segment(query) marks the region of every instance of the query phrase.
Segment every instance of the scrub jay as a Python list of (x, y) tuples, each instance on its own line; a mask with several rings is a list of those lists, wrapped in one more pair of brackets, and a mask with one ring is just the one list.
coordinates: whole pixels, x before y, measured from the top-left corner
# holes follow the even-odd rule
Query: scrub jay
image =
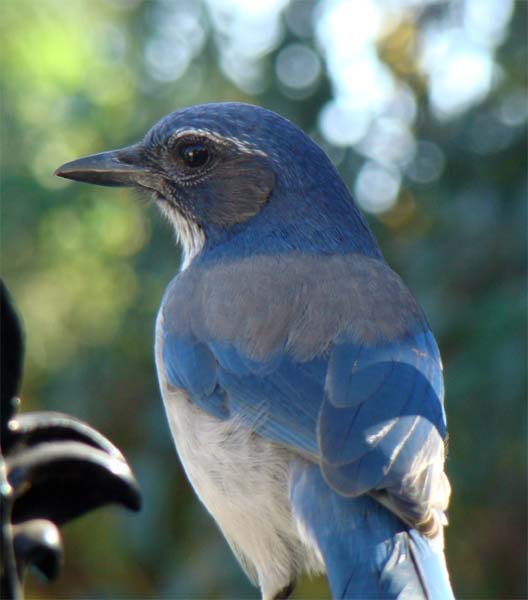
[(444, 472), (445, 417), (442, 366), (438, 348), (422, 310), (397, 274), (388, 267), (372, 234), (344, 184), (324, 152), (291, 122), (263, 108), (235, 102), (186, 107), (163, 118), (136, 145), (75, 160), (60, 167), (55, 174), (70, 179), (109, 186), (134, 186), (148, 191), (174, 227), (183, 251), (182, 268), (166, 289), (156, 323), (155, 355), (162, 396), (176, 448), (192, 486), (218, 524), (249, 578), (267, 599), (288, 597), (300, 572), (327, 573), (333, 598), (409, 598), (446, 599), (453, 598), (443, 552), (443, 527), (451, 488)]

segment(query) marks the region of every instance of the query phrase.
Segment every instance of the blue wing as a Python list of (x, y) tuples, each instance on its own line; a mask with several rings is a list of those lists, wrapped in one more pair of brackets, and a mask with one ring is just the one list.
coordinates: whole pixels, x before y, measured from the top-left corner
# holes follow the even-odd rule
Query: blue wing
[(189, 269), (170, 286), (164, 302), (161, 336), (163, 370), (171, 386), (183, 388), (198, 407), (219, 419), (238, 418), (262, 436), (283, 444), (319, 464), (327, 483), (342, 496), (358, 496), (369, 492), (410, 523), (417, 523), (427, 516), (434, 488), (443, 469), (443, 440), (446, 432), (441, 364), (437, 346), (420, 310), (399, 278), (383, 262), (353, 256), (318, 260), (296, 257), (276, 263), (273, 258), (240, 262), (203, 271)]
[(419, 521), (426, 515), (431, 491), (422, 481), (432, 481), (427, 476), (428, 467), (434, 463), (446, 431), (442, 402), (443, 392), (440, 360), (432, 333), (420, 331), (412, 336), (371, 346), (340, 339), (320, 357), (300, 363), (283, 351), (277, 351), (265, 361), (257, 362), (249, 358), (234, 346), (211, 340), (207, 342), (182, 338), (165, 331), (163, 346), (163, 359), (168, 380), (173, 386), (185, 389), (193, 402), (209, 414), (221, 419), (236, 417), (260, 434), (319, 461), (327, 482), (343, 496), (356, 496), (373, 491), (389, 490), (396, 510), (410, 521)]
[(321, 357), (305, 363), (299, 364), (283, 353), (278, 353), (264, 362), (256, 362), (245, 356), (233, 346), (211, 341), (208, 345), (188, 339), (184, 340), (166, 333), (163, 342), (163, 359), (168, 382), (174, 386), (185, 389), (193, 402), (212, 416), (223, 419), (235, 417), (245, 422), (251, 429), (272, 440), (287, 445), (297, 451), (316, 457), (318, 453), (316, 431), (318, 415), (322, 400), (327, 360)]
[(328, 364), (325, 393), (318, 421), (318, 432), (322, 471), (328, 483), (342, 495), (355, 497), (372, 492), (411, 525), (428, 519), (439, 475), (443, 469), (443, 440), (446, 434), (446, 424), (443, 406), (443, 384), (440, 359), (436, 343), (430, 331), (420, 331), (412, 336), (370, 347), (349, 343), (338, 344), (334, 348)]

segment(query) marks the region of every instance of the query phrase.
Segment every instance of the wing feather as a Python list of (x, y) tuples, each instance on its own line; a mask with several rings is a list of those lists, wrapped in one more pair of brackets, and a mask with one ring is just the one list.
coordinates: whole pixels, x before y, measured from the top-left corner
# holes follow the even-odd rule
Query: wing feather
[[(374, 314), (371, 321), (358, 320), (353, 304), (342, 303), (331, 319), (324, 304), (317, 304), (319, 312), (330, 324), (324, 331), (336, 330), (332, 340), (324, 338), (317, 352), (313, 335), (307, 344), (293, 329), (299, 321), (308, 336), (311, 330), (305, 320), (283, 319), (278, 329), (276, 321), (272, 344), (268, 338), (265, 353), (255, 351), (257, 341), (248, 326), (255, 327), (255, 334), (264, 335), (267, 320), (272, 318), (271, 304), (287, 294), (291, 299), (289, 309), (295, 304), (301, 311), (302, 302), (292, 291), (296, 282), (281, 290), (275, 290), (270, 299), (255, 297), (261, 307), (247, 322), (241, 322), (239, 337), (230, 316), (217, 308), (221, 305), (227, 312), (229, 303), (216, 300), (215, 319), (200, 316), (198, 303), (190, 321), (178, 320), (175, 312), (177, 295), (182, 293), (175, 283), (167, 302), (170, 311), (162, 332), (162, 358), (168, 383), (185, 390), (190, 400), (203, 410), (220, 419), (238, 419), (260, 435), (284, 445), (318, 463), (328, 484), (340, 494), (351, 497), (371, 492), (409, 522), (425, 518), (443, 470), (443, 439), (446, 435), (441, 361), (435, 340), (411, 297), (406, 300), (402, 288), (397, 288), (397, 302), (391, 307), (393, 279), (386, 296), (386, 305), (378, 305), (386, 321), (394, 314), (399, 318), (392, 330), (385, 321), (378, 329), (385, 334), (373, 334), (377, 326)], [(380, 287), (380, 265), (373, 265), (374, 279)], [(233, 295), (233, 302), (250, 307), (250, 302)], [(315, 317), (319, 313), (312, 307), (301, 312)], [(370, 291), (367, 280), (356, 284), (356, 295), (363, 285)], [(292, 340), (312, 350), (299, 352)], [(327, 297), (319, 290), (314, 295), (321, 303)], [(187, 287), (198, 297), (199, 283)], [(224, 334), (227, 315), (230, 321), (229, 335)], [(236, 282), (224, 280), (224, 286), (236, 286)]]

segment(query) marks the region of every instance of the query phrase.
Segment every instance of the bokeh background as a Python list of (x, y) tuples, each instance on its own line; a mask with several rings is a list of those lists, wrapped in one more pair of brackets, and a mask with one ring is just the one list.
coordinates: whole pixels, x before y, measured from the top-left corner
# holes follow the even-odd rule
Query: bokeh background
[[(135, 142), (162, 115), (183, 106), (210, 101), (235, 100), (261, 104), (295, 121), (327, 150), (371, 224), (388, 259), (407, 282), (426, 310), (444, 357), (450, 437), (447, 466), (453, 488), (446, 552), (456, 594), (461, 598), (526, 598), (526, 136), (527, 2), (507, 0), (424, 1), (412, 0), (169, 0), (1, 0), (0, 7), (2, 98), (2, 273), (24, 319), (27, 341), (22, 410), (61, 410), (85, 419), (112, 439), (126, 453), (143, 489), (144, 509), (138, 516), (108, 507), (65, 527), (66, 567), (58, 582), (49, 585), (29, 577), (27, 598), (256, 598), (212, 521), (194, 497), (174, 454), (157, 388), (152, 352), (153, 322), (164, 287), (178, 269), (180, 254), (168, 226), (148, 203), (128, 191), (74, 185), (50, 175), (56, 166), (78, 156)], [(301, 581), (294, 598), (328, 597), (324, 580)]]

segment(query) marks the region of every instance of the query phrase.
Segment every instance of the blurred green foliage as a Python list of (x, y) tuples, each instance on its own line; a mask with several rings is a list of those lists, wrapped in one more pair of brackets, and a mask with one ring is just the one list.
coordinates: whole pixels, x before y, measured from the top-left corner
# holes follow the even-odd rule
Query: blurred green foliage
[[(163, 289), (178, 268), (180, 256), (171, 231), (145, 200), (139, 200), (129, 192), (70, 184), (51, 175), (54, 168), (69, 159), (136, 141), (159, 117), (182, 106), (209, 101), (234, 100), (259, 103), (292, 119), (324, 145), (350, 187), (361, 196), (362, 184), (355, 177), (371, 157), (362, 142), (341, 144), (325, 133), (324, 108), (337, 94), (340, 84), (331, 68), (332, 55), (317, 28), (333, 5), (303, 0), (263, 3), (117, 0), (4, 0), (0, 4), (2, 99), (1, 231), (3, 276), (22, 314), (27, 340), (22, 409), (62, 410), (87, 420), (121, 447), (137, 474), (144, 496), (144, 510), (137, 516), (106, 508), (65, 528), (66, 569), (53, 585), (27, 580), (28, 598), (95, 597), (256, 597), (213, 523), (191, 491), (174, 454), (157, 388), (152, 352), (153, 324)], [(526, 598), (526, 93), (526, 2), (516, 2), (502, 38), (489, 51), (495, 73), (486, 91), (450, 114), (439, 114), (434, 105), (444, 101), (418, 58), (420, 36), (434, 25), (457, 22), (456, 3), (419, 3), (393, 2), (373, 43), (376, 60), (404, 90), (413, 114), (409, 126), (415, 154), (386, 181), (401, 181), (394, 199), (368, 217), (390, 263), (401, 273), (426, 310), (444, 357), (450, 437), (447, 468), (454, 488), (447, 539), (447, 558), (457, 596), (467, 598)], [(244, 13), (258, 5), (261, 11), (253, 20), (274, 11), (273, 30), (251, 58), (238, 51), (229, 22), (245, 28)], [(312, 582), (303, 579), (294, 597), (327, 597), (323, 579)], [(288, 79), (292, 55), (312, 69)], [(429, 177), (426, 151), (442, 165)]]

